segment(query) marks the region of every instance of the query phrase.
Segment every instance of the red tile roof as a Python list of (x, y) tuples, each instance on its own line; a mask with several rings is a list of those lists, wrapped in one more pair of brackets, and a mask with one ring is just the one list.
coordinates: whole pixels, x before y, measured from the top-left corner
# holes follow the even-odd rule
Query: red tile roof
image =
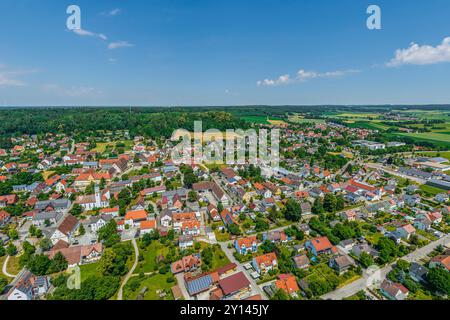
[(240, 272), (233, 275), (223, 279), (219, 280), (219, 285), (225, 295), (229, 295), (246, 288), (250, 286), (250, 283), (246, 276), (245, 276), (243, 272)]

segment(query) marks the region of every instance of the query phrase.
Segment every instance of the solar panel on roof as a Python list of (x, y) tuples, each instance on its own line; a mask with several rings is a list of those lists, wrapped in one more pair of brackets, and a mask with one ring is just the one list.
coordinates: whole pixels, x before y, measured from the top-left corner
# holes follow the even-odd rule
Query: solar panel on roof
[(187, 283), (187, 288), (190, 295), (194, 295), (203, 291), (207, 290), (212, 283), (212, 279), (211, 275), (207, 275), (200, 278), (192, 280)]

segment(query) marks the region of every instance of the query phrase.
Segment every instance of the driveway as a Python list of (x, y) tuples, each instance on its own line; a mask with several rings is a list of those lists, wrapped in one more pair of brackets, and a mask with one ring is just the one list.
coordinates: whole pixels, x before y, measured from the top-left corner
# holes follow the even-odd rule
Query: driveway
[(184, 272), (182, 272), (175, 275), (179, 287), (185, 300), (194, 300), (189, 294), (186, 288), (185, 282), (184, 279)]

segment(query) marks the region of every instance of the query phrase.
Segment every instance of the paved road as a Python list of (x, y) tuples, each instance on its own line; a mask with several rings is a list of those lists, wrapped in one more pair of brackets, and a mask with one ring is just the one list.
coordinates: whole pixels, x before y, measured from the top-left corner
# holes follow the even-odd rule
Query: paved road
[(235, 249), (229, 249), (228, 247), (228, 243), (230, 242), (221, 242), (220, 245), (222, 250), (227, 256), (231, 262), (236, 264), (237, 266), (237, 270), (238, 272), (242, 271), (243, 273), (248, 279), (250, 282), (254, 293), (260, 294), (263, 300), (267, 300), (266, 296), (264, 292), (256, 282), (248, 273), (239, 261), (237, 261), (233, 255), (233, 250)]
[[(364, 290), (367, 286), (367, 280), (369, 277), (369, 275), (365, 273), (363, 277), (343, 287), (322, 296), (323, 300), (324, 299), (340, 300), (344, 298), (355, 294), (361, 290)], [(442, 238), (436, 241), (432, 242), (425, 246), (401, 258), (402, 259), (411, 262), (417, 261), (424, 257), (435, 249), (439, 245), (444, 245), (450, 241), (450, 235), (447, 235)], [(381, 279), (384, 279), (388, 273), (392, 270), (392, 266), (396, 263), (394, 262), (381, 269)]]
[(122, 300), (123, 298), (123, 288), (129, 279), (133, 274), (135, 269), (137, 266), (138, 262), (138, 258), (139, 252), (136, 242), (136, 241), (133, 237), (132, 242), (135, 253), (135, 259), (134, 263), (132, 267), (123, 280), (118, 293), (117, 300)]

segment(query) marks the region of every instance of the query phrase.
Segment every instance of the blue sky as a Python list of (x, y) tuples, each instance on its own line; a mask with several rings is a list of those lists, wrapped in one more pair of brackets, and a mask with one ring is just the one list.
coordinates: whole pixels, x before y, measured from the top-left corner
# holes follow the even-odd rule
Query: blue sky
[[(450, 0), (387, 1), (336, 0), (183, 0), (97, 0), (1, 0), (0, 8), (0, 105), (124, 105), (139, 106), (289, 104), (411, 104), (450, 103), (450, 38)], [(66, 29), (66, 7), (76, 3), (81, 9), (82, 32), (76, 33)], [(382, 11), (382, 30), (368, 30), (366, 26), (366, 9), (371, 4), (378, 4)]]

